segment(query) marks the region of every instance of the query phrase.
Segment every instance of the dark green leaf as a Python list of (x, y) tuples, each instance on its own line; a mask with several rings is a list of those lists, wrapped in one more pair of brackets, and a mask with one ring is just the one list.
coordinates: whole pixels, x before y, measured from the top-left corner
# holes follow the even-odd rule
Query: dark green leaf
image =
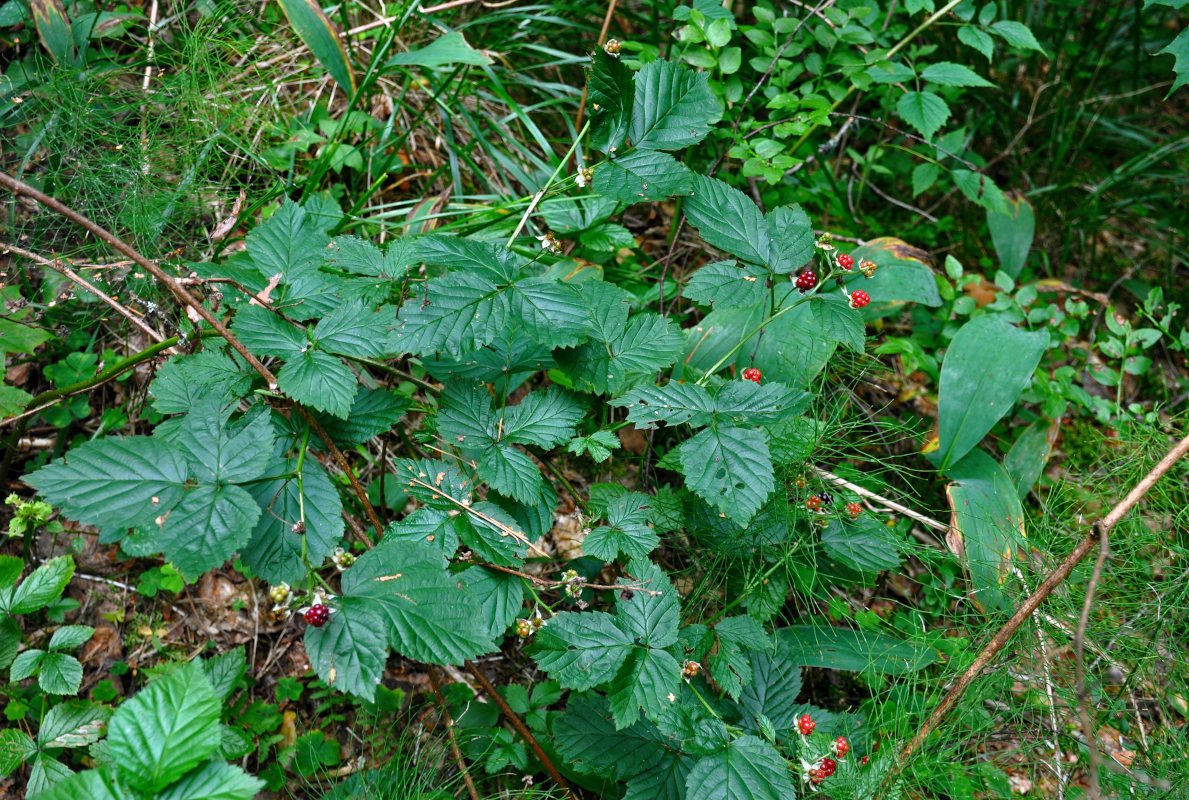
[(540, 471), (533, 459), (523, 452), (511, 446), (501, 444), (486, 449), (477, 457), (478, 475), (500, 493), (521, 503), (532, 503), (538, 496), (542, 479)]
[(70, 556), (58, 556), (39, 566), (20, 584), (15, 587), (0, 589), (0, 611), (5, 611), (11, 614), (27, 614), (45, 607), (58, 598), (74, 574), (74, 564)]
[(685, 201), (684, 210), (690, 223), (697, 227), (703, 239), (711, 245), (756, 265), (770, 265), (772, 240), (763, 214), (753, 201), (740, 191), (717, 179), (698, 175), (694, 180), (694, 193)]
[(857, 630), (825, 625), (797, 625), (775, 631), (777, 638), (788, 650), (790, 659), (797, 665), (852, 671), (871, 671), (892, 674), (900, 674), (918, 671), (934, 661), (934, 653), (927, 647), (873, 631)]
[(355, 76), (346, 51), (335, 30), (317, 0), (277, 0), (294, 30), (330, 75), (349, 96), (356, 88)]
[(47, 693), (59, 695), (70, 695), (77, 694), (83, 675), (81, 663), (72, 656), (61, 653), (50, 652), (45, 654), (40, 663), (39, 668), (38, 680), (40, 688)]
[(262, 225), (250, 233), (245, 241), (247, 250), (260, 274), (267, 278), (280, 274), (283, 282), (292, 284), (298, 277), (312, 275), (324, 260), (330, 240), (309, 217), (305, 209), (287, 199), (277, 211)]
[(401, 308), (396, 329), (391, 337), (395, 351), (425, 354), (440, 350), (456, 355), (465, 350), (473, 350), (490, 342), (495, 332), (507, 323), (507, 299), (492, 281), (479, 275), (460, 272), (429, 280), (424, 297), (413, 295)]
[(789, 772), (786, 764), (774, 746), (755, 736), (748, 735), (730, 741), (722, 750), (697, 760), (687, 778), (687, 793), (690, 798), (729, 798), (733, 800), (788, 800), (794, 796), (794, 790), (788, 776)]
[(518, 405), (505, 409), (502, 440), (518, 444), (532, 444), (546, 449), (554, 447), (570, 439), (575, 433), (575, 427), (585, 414), (585, 406), (574, 397), (553, 386), (543, 390), (534, 391), (523, 398)]
[(22, 731), (11, 728), (0, 730), (0, 778), (5, 778), (20, 767), (23, 763), (38, 753), (38, 747), (28, 735)]
[(466, 526), (465, 518), (442, 509), (430, 508), (419, 508), (400, 521), (391, 523), (384, 532), (383, 542), (400, 541), (413, 543), (440, 558), (443, 564), (454, 555), (460, 542), (460, 533)]
[(928, 139), (943, 125), (950, 115), (950, 109), (943, 99), (933, 92), (906, 92), (897, 103), (897, 111), (905, 121)]
[(778, 647), (773, 653), (757, 650), (750, 652), (751, 679), (742, 690), (738, 702), (746, 710), (748, 721), (753, 722), (761, 715), (766, 717), (781, 735), (795, 731), (797, 717), (797, 698), (801, 691), (802, 679), (800, 667), (790, 658), (786, 648)]
[[(304, 548), (308, 561), (319, 566), (342, 538), (345, 524), (342, 518), (341, 498), (323, 467), (308, 454), (303, 463), (303, 478), (300, 493), (297, 479), (280, 477), (252, 484), (248, 487), (258, 507), (264, 510), (247, 544), (242, 547), (242, 558), (248, 567), (273, 585), (282, 582), (295, 583), (306, 575), (301, 556)], [(296, 457), (288, 459), (274, 459), (269, 475), (280, 475), (296, 470)], [(302, 505), (299, 496), (304, 492), (305, 536), (294, 529), (301, 519)]]
[(582, 690), (608, 682), (616, 675), (633, 649), (630, 639), (615, 623), (615, 618), (603, 612), (560, 612), (550, 619), (546, 625), (536, 636), (531, 652), (540, 667), (568, 688)]
[(741, 265), (731, 259), (705, 265), (696, 271), (688, 282), (683, 292), (684, 298), (717, 308), (734, 308), (751, 307), (763, 302), (768, 290), (766, 271), (749, 265)]
[(577, 291), (567, 284), (543, 277), (524, 278), (512, 285), (507, 292), (508, 310), (529, 336), (538, 342), (553, 347), (568, 347), (580, 343), (585, 337), (590, 327), (589, 314)]
[(55, 630), (48, 645), (48, 649), (52, 651), (70, 651), (79, 647), (91, 638), (95, 632), (93, 627), (82, 625), (64, 625)]
[(746, 524), (761, 507), (774, 488), (774, 475), (766, 439), (763, 433), (754, 429), (725, 426), (704, 430), (680, 446), (681, 467), (689, 487), (711, 505), (740, 524)]
[(618, 399), (611, 401), (610, 405), (628, 409), (627, 421), (644, 430), (655, 428), (658, 423), (669, 425), (689, 424), (693, 427), (702, 427), (711, 421), (715, 405), (714, 400), (706, 389), (696, 384), (671, 381), (663, 386), (639, 386)]
[(677, 593), (663, 571), (647, 559), (635, 559), (629, 563), (628, 576), (619, 579), (618, 584), (627, 587), (638, 587), (629, 592), (620, 592), (616, 600), (616, 620), (619, 627), (636, 643), (655, 648), (668, 647), (677, 642), (680, 609)]
[(655, 375), (657, 371), (672, 364), (680, 353), (683, 342), (681, 335), (666, 319), (655, 313), (643, 313), (633, 316), (620, 334), (611, 339), (587, 343), (577, 348), (557, 351), (558, 360), (576, 383), (599, 393), (619, 393)]
[(565, 712), (552, 726), (558, 749), (566, 758), (567, 764), (581, 772), (622, 780), (638, 774), (666, 754), (659, 735), (652, 723), (640, 721), (624, 729), (617, 729), (613, 721), (608, 701), (599, 694), (588, 693), (571, 696)]
[(958, 29), (958, 38), (960, 42), (972, 47), (982, 54), (989, 62), (992, 58), (994, 49), (992, 37), (984, 31), (972, 25), (964, 25)]
[(608, 688), (608, 698), (616, 728), (625, 728), (637, 722), (641, 709), (649, 719), (655, 719), (671, 707), (676, 693), (680, 687), (681, 666), (667, 650), (652, 648), (639, 648), (634, 650), (627, 664), (614, 679)]
[(221, 702), (226, 702), (244, 675), (246, 664), (246, 654), (244, 648), (240, 646), (221, 654), (216, 655), (203, 661), (202, 666), (214, 692)]
[(847, 346), (855, 352), (863, 352), (865, 340), (865, 329), (862, 314), (849, 306), (845, 297), (839, 294), (816, 295), (809, 301), (814, 317), (820, 328), (822, 336)]
[(366, 358), (381, 358), (387, 355), (387, 342), (390, 328), (396, 323), (392, 313), (375, 312), (357, 303), (345, 305), (324, 317), (313, 327), (310, 337), (322, 349), (341, 355)]
[(1174, 56), (1174, 69), (1176, 76), (1167, 96), (1181, 86), (1189, 82), (1189, 27), (1179, 34), (1164, 48), (1156, 54), (1169, 54)]
[(287, 359), (298, 356), (308, 348), (310, 344), (303, 329), (289, 322), (274, 312), (257, 305), (248, 305), (237, 312), (232, 325), (233, 331), (243, 344), (257, 354), (276, 356)]
[(222, 400), (216, 396), (208, 396), (197, 403), (191, 412), (184, 417), (174, 441), (195, 466), (192, 474), (203, 484), (220, 484), (228, 482), (246, 482), (262, 475), (271, 456), (275, 438), (269, 415), (259, 410), (244, 417), (239, 425), (228, 425), (228, 417), (233, 409), (229, 406), (224, 409)]
[(173, 563), (184, 576), (192, 580), (226, 562), (248, 542), (261, 510), (245, 489), (236, 485), (201, 486), (190, 491), (185, 497), (167, 516), (160, 532), (160, 547), (167, 559)]
[(598, 194), (629, 204), (661, 200), (674, 196), (691, 194), (694, 189), (694, 174), (669, 154), (653, 150), (634, 150), (629, 153), (598, 165), (594, 172), (592, 188)]
[(467, 239), (451, 235), (433, 234), (418, 237), (412, 240), (410, 258), (415, 262), (421, 262), (431, 266), (442, 266), (460, 272), (478, 276), (502, 286), (515, 280), (525, 263), (525, 259), (498, 242)]
[(359, 388), (352, 406), (345, 420), (327, 416), (320, 421), (324, 430), (340, 447), (351, 447), (368, 441), (376, 436), (389, 431), (400, 420), (411, 405), (411, 400), (386, 389)]
[(1003, 466), (1015, 485), (1018, 497), (1023, 500), (1041, 475), (1048, 460), (1058, 434), (1058, 423), (1041, 418), (1023, 431), (1015, 441), (1005, 457)]
[(623, 145), (631, 119), (634, 93), (633, 73), (619, 58), (607, 54), (600, 48), (595, 51), (587, 79), (591, 126), (591, 144), (604, 153)]
[(992, 83), (988, 81), (966, 66), (951, 62), (938, 62), (925, 67), (920, 73), (921, 79), (944, 86), (973, 87), (993, 87)]
[(672, 62), (658, 59), (645, 65), (634, 75), (635, 93), (629, 136), (633, 145), (638, 148), (672, 150), (696, 144), (708, 134), (712, 126), (721, 116), (721, 105), (709, 88), (708, 76)]
[(799, 205), (777, 207), (765, 217), (765, 225), (770, 242), (770, 259), (768, 264), (774, 272), (781, 274), (789, 274), (798, 270), (814, 257), (814, 235), (809, 217)]
[(298, 402), (340, 418), (346, 418), (349, 414), (358, 386), (355, 376), (347, 366), (337, 357), (321, 351), (312, 349), (286, 362), (277, 375), (278, 386), (282, 392)]
[(1032, 32), (1025, 24), (1010, 20), (1004, 20), (992, 24), (988, 27), (989, 31), (1003, 38), (1010, 45), (1018, 49), (1036, 51), (1046, 56), (1044, 49), (1040, 46)]
[(893, 532), (879, 522), (867, 516), (862, 516), (853, 521), (832, 520), (822, 533), (821, 540), (828, 557), (837, 560), (846, 566), (857, 571), (878, 572), (898, 567), (901, 559), (897, 539)]
[(369, 702), (373, 701), (376, 687), (382, 676), (388, 653), (389, 643), (384, 619), (373, 598), (344, 596), (333, 605), (330, 620), (321, 628), (307, 626), (305, 630), (305, 648), (314, 669), (327, 685)]
[(521, 579), (515, 576), (478, 566), (472, 566), (463, 570), (460, 575), (480, 604), (481, 612), (477, 617), (486, 629), (485, 634), (490, 639), (499, 641), (516, 618), (523, 604), (524, 588)]
[(216, 349), (208, 348), (193, 356), (180, 356), (172, 358), (160, 369), (150, 386), (150, 390), (154, 397), (154, 407), (159, 413), (168, 414), (187, 413), (203, 396), (212, 395), (227, 403), (246, 394), (250, 385), (250, 378), (242, 369), (236, 360)]
[(1032, 206), (1021, 194), (1013, 197), (1005, 197), (1006, 213), (987, 210), (987, 220), (993, 244), (1002, 269), (1013, 279), (1018, 277), (1027, 259), (1033, 240), (1035, 228), (1035, 216)]

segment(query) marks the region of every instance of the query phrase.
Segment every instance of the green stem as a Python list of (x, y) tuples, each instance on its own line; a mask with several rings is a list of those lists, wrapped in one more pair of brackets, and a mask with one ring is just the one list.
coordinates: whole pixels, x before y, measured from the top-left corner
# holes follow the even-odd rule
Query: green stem
[(525, 226), (529, 217), (535, 209), (540, 200), (564, 169), (583, 138), (589, 129), (590, 125), (588, 120), (578, 133), (569, 149), (559, 162), (553, 173), (542, 188), (537, 192), (513, 233), (506, 244), (506, 248), (511, 248), (516, 239)]
[(745, 336), (696, 381), (696, 385), (704, 385), (709, 378), (725, 365), (753, 337), (759, 333), (768, 325), (780, 317), (807, 301), (817, 293), (818, 288), (825, 282), (825, 277), (812, 292), (800, 298), (793, 304), (782, 308), (764, 319)]

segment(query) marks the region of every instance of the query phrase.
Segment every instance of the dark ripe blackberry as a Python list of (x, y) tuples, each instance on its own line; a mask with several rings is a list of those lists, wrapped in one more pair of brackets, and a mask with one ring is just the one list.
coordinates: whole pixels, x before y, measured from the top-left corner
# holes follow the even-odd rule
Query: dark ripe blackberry
[(828, 506), (832, 505), (833, 501), (833, 496), (831, 493), (823, 491), (818, 493), (817, 497), (818, 497), (823, 506)]

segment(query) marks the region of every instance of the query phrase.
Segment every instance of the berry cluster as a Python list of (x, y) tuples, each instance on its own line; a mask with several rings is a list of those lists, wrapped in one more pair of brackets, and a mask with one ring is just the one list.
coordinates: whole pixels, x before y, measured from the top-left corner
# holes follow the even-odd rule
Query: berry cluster
[(849, 304), (851, 308), (860, 309), (868, 305), (871, 299), (869, 295), (864, 290), (857, 290), (850, 294), (850, 300)]
[(806, 505), (807, 509), (814, 512), (819, 511), (825, 506), (829, 506), (833, 504), (833, 495), (828, 492), (823, 491), (810, 496), (806, 501)]
[(799, 274), (795, 282), (796, 287), (803, 293), (811, 290), (818, 284), (818, 278), (815, 272), (811, 269), (806, 269)]
[(853, 268), (854, 260), (852, 256), (845, 254), (840, 254), (837, 258), (838, 264), (845, 270), (849, 271)]
[(307, 624), (313, 627), (318, 628), (323, 627), (330, 617), (330, 611), (329, 607), (323, 604), (315, 604), (304, 611), (304, 619)]
[[(838, 736), (829, 746), (829, 752), (809, 760), (802, 758), (803, 780), (809, 782), (815, 791), (819, 785), (835, 774), (839, 768), (839, 761), (845, 760), (851, 749), (846, 737)], [(797, 722), (797, 728), (802, 737), (809, 737), (816, 728), (816, 724), (808, 714), (801, 716)], [(807, 739), (802, 744), (802, 749), (807, 750), (816, 743)]]
[(681, 672), (685, 680), (689, 680), (695, 677), (700, 673), (701, 669), (700, 663), (693, 661), (686, 661)]
[(862, 514), (863, 508), (860, 504), (856, 502), (846, 504), (846, 509), (852, 520), (857, 518)]
[(742, 375), (742, 379), (752, 381), (758, 385), (761, 383), (762, 374), (760, 370), (752, 367), (743, 370)]

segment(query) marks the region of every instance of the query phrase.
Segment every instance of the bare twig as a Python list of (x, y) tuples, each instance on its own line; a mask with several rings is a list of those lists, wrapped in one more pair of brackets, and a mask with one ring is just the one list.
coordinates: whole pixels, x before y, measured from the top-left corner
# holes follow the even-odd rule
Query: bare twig
[(479, 794), (470, 775), (458, 745), (454, 730), (454, 723), (440, 690), (435, 667), (430, 664), (427, 669), (427, 673), (433, 693), (439, 705), (446, 730), (450, 749), (472, 800), (480, 800)]
[(863, 497), (874, 501), (889, 509), (893, 510), (928, 527), (941, 532), (949, 532), (949, 526), (941, 522), (914, 511), (902, 505), (831, 473), (814, 465), (809, 465), (810, 469), (826, 481), (836, 486), (850, 490)]
[(571, 800), (577, 800), (575, 795), (524, 723), (475, 664), (468, 659), (463, 663), (514, 727), (530, 746), (546, 771)]
[(156, 342), (161, 342), (166, 338), (149, 326), (127, 308), (79, 275), (73, 270), (61, 263), (59, 259), (49, 259), (10, 243), (0, 243), (0, 252), (11, 252), (28, 259), (42, 266), (55, 271), (77, 284), (126, 318), (135, 326)]
[(1101, 541), (1109, 532), (1139, 501), (1189, 450), (1189, 435), (1186, 435), (1095, 527), (1094, 531), (1077, 544), (1056, 568), (1052, 570), (982, 650), (968, 668), (956, 681), (913, 738), (901, 751), (894, 766), (885, 777), (880, 789), (880, 795), (893, 777), (905, 766), (912, 755), (925, 741), (938, 724), (955, 705), (975, 678), (1005, 646), (1019, 628), (1057, 586), (1061, 584), (1096, 546), (1101, 546)]

